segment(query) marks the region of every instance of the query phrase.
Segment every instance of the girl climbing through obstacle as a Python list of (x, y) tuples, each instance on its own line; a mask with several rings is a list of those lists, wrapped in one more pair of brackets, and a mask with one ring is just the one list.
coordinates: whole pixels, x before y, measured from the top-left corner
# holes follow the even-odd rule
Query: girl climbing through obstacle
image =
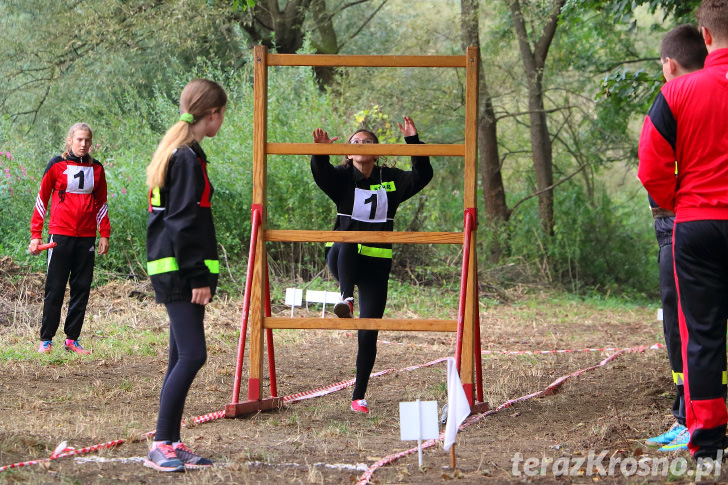
[[(399, 205), (416, 194), (426, 186), (433, 177), (429, 156), (413, 156), (411, 171), (381, 165), (376, 155), (347, 155), (340, 166), (332, 166), (327, 155), (312, 155), (311, 167), (315, 182), (335, 203), (337, 210), (334, 230), (345, 231), (393, 231), (393, 218)], [(385, 309), (392, 258), (392, 245), (385, 243), (336, 243), (326, 245), (326, 263), (339, 284), (342, 297), (333, 310), (340, 318), (354, 318), (354, 286), (359, 288), (359, 318), (382, 318)], [(353, 412), (369, 413), (368, 404), (364, 398), (376, 355), (377, 330), (359, 330), (356, 364), (356, 377), (351, 406)], [(407, 144), (420, 144), (417, 131), (411, 118), (404, 116), (404, 125), (397, 123)], [(369, 130), (359, 128), (347, 141), (351, 144), (370, 144), (379, 143), (377, 136)], [(329, 138), (327, 132), (318, 128), (313, 131), (314, 143), (333, 143), (339, 137)]]
[(206, 306), (215, 294), (219, 270), (216, 238), (211, 209), (213, 189), (207, 174), (207, 158), (199, 143), (206, 137), (214, 137), (223, 123), (227, 100), (226, 92), (216, 82), (197, 78), (185, 85), (180, 97), (180, 118), (164, 135), (147, 169), (147, 184), (149, 188), (149, 212), (147, 230), (147, 270), (154, 288), (157, 303), (164, 303), (170, 320), (169, 361), (162, 387), (155, 438), (144, 465), (160, 471), (182, 471), (186, 468), (211, 467), (213, 462), (193, 452), (181, 442), (180, 429), (186, 396), (197, 373), (207, 359), (203, 318)]
[[(52, 341), (60, 324), (61, 312), (66, 286), (70, 283), (70, 297), (64, 326), (66, 350), (82, 355), (91, 353), (80, 345), (79, 339), (89, 297), (95, 261), (96, 234), (99, 233), (98, 254), (106, 254), (109, 247), (110, 225), (107, 207), (107, 185), (103, 166), (89, 154), (92, 142), (92, 129), (85, 123), (76, 123), (69, 129), (63, 154), (50, 160), (43, 174), (31, 221), (31, 238), (28, 250), (32, 255), (39, 255), (44, 246), (49, 248), (47, 256), (47, 271), (39, 349), (39, 353), (51, 353)], [(49, 245), (41, 245), (44, 221), (50, 198), (52, 207), (48, 225)]]

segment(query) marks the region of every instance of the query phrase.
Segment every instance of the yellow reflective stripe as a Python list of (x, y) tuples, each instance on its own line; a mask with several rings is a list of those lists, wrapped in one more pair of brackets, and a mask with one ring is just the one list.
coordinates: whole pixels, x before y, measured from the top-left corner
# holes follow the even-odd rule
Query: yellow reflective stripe
[[(179, 270), (179, 267), (175, 257), (168, 257), (157, 260), (147, 262), (147, 272), (149, 276)], [(203, 260), (211, 274), (219, 274), (219, 260)]]
[(204, 260), (205, 265), (207, 266), (211, 274), (219, 274), (219, 260)]
[(168, 257), (157, 260), (147, 262), (147, 272), (149, 276), (157, 274), (180, 270), (175, 257)]
[(728, 385), (728, 376), (726, 371), (723, 371), (722, 374), (722, 384), (724, 385)]
[(382, 248), (366, 246), (358, 243), (358, 253), (366, 256), (382, 258), (392, 258), (392, 248)]
[(675, 385), (683, 385), (683, 373), (672, 371), (673, 380)]
[(150, 204), (153, 206), (157, 206), (157, 207), (161, 205), (161, 196), (159, 187), (154, 187), (152, 190), (150, 200)]
[[(358, 243), (358, 253), (366, 256), (392, 259), (392, 248), (381, 248), (366, 246)], [(327, 242), (324, 246), (328, 248), (333, 246), (334, 242)]]

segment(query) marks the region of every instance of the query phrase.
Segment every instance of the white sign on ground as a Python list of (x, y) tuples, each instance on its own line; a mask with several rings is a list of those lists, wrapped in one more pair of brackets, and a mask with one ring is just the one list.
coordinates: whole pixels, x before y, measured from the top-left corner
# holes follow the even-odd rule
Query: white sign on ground
[(435, 439), (439, 437), (439, 426), (437, 401), (422, 401), (418, 400), (414, 402), (400, 402), (400, 429), (401, 440), (418, 440), (418, 452), (419, 466), (422, 467), (422, 440), (431, 439)]

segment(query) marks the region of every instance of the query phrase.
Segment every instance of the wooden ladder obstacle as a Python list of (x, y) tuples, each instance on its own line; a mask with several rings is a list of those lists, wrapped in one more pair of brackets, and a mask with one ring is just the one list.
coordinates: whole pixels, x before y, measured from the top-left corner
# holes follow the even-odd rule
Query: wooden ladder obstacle
[[(481, 412), (489, 408), (483, 400), (476, 246), (477, 213), (476, 209), (478, 88), (479, 51), (477, 47), (468, 47), (465, 56), (326, 55), (269, 54), (265, 46), (255, 46), (254, 53), (253, 199), (251, 209), (251, 236), (244, 301), (232, 399), (225, 407), (226, 417), (231, 418), (277, 408), (282, 405), (282, 398), (277, 396), (272, 329), (332, 329), (455, 332), (457, 336), (455, 357), (463, 386), (473, 411)], [(464, 144), (355, 144), (271, 143), (267, 141), (267, 80), (269, 66), (427, 67), (466, 69)], [(411, 156), (449, 156), (464, 157), (464, 228), (462, 232), (322, 231), (300, 230), (270, 230), (266, 228), (267, 155), (346, 155), (352, 153), (376, 155)], [(464, 246), (458, 316), (456, 320), (416, 319), (384, 319), (364, 318), (342, 319), (271, 317), (266, 242), (326, 242), (424, 244), (455, 244)], [(239, 402), (245, 344), (248, 322), (250, 326), (250, 368), (247, 401)], [(267, 338), (271, 397), (262, 398), (263, 355), (264, 333)]]

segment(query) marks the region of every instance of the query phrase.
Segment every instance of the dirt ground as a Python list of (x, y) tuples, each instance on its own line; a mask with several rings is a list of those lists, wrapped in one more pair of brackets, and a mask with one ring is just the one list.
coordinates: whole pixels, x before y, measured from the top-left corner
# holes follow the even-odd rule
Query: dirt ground
[[(71, 356), (56, 348), (51, 356), (38, 356), (25, 349), (35, 344), (36, 327), (22, 323), (21, 313), (38, 320), (43, 276), (19, 275), (0, 263), (0, 281), (5, 289), (0, 308), (0, 336), (4, 346), (18, 347), (18, 358), (0, 361), (0, 467), (48, 457), (62, 441), (77, 449), (123, 439), (118, 446), (0, 472), (0, 483), (357, 483), (379, 459), (388, 462), (371, 473), (372, 483), (513, 483), (528, 482), (605, 483), (692, 482), (694, 466), (686, 453), (661, 453), (642, 444), (645, 438), (661, 433), (671, 424), (672, 387), (665, 349), (649, 347), (663, 340), (654, 308), (581, 302), (523, 288), (508, 290), (506, 301), (480, 305), (485, 399), (494, 410), (508, 401), (542, 391), (558, 378), (582, 371), (545, 396), (526, 399), (471, 422), (458, 433), (455, 470), (441, 443), (425, 450), (421, 469), (416, 452), (397, 457), (399, 453), (417, 446), (415, 441), (400, 441), (399, 402), (419, 399), (446, 402), (446, 362), (421, 368), (421, 364), (454, 354), (454, 335), (442, 333), (381, 332), (375, 372), (391, 368), (392, 372), (371, 379), (367, 396), (372, 412), (367, 416), (349, 412), (351, 388), (285, 405), (281, 409), (235, 420), (222, 418), (195, 425), (192, 418), (220, 411), (232, 398), (241, 302), (226, 298), (209, 307), (207, 317), (208, 361), (194, 383), (187, 400), (183, 439), (190, 447), (216, 461), (214, 469), (166, 475), (140, 465), (148, 446), (144, 434), (154, 430), (159, 392), (166, 364), (165, 345), (148, 343), (167, 332), (164, 310), (152, 302), (150, 289), (142, 284), (116, 283), (93, 291), (82, 342), (95, 353), (85, 357)], [(356, 338), (352, 331), (275, 331), (275, 355), (279, 396), (288, 396), (353, 378)], [(645, 469), (669, 458), (672, 475), (636, 474), (638, 463)], [(136, 342), (115, 343), (116, 330), (138, 335)], [(241, 401), (246, 399), (249, 362), (245, 362)], [(707, 477), (709, 481), (728, 479), (728, 468)], [(503, 352), (589, 349), (593, 351), (512, 353)], [(640, 349), (602, 361), (624, 348)], [(273, 311), (285, 316), (289, 309), (278, 305)]]

